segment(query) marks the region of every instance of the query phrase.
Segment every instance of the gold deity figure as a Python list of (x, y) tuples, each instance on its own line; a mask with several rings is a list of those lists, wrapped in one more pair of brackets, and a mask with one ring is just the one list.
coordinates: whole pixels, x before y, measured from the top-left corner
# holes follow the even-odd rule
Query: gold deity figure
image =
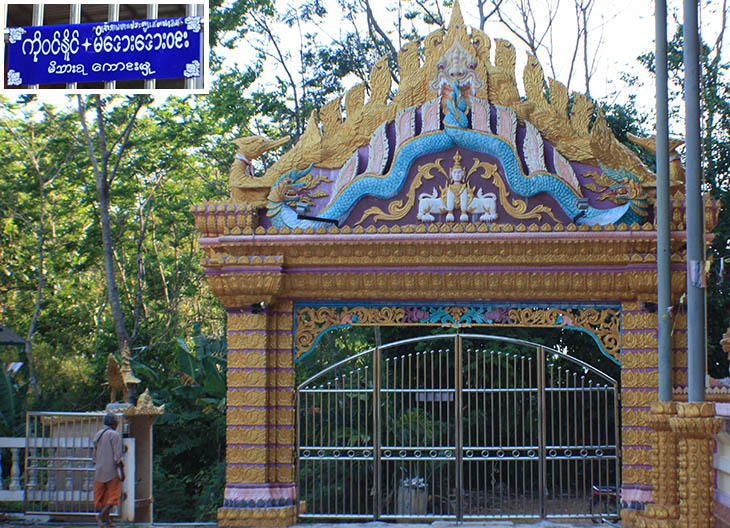
[(445, 221), (453, 223), (456, 198), (457, 196), (459, 201), (458, 208), (461, 212), (460, 218), (460, 222), (465, 222), (469, 220), (467, 212), (469, 200), (468, 199), (468, 187), (465, 181), (465, 172), (461, 164), (462, 155), (457, 151), (453, 159), (455, 163), (450, 172), (446, 195), (446, 207), (447, 213)]

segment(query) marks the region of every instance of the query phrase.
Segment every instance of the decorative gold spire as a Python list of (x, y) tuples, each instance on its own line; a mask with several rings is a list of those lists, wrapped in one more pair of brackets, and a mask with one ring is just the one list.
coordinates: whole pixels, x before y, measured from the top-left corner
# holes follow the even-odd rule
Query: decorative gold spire
[(459, 0), (455, 0), (452, 10), (451, 18), (449, 24), (448, 32), (451, 33), (457, 31), (460, 27), (463, 28), (464, 26), (464, 22), (463, 17), (461, 12)]
[(111, 403), (115, 403), (118, 391), (122, 390), (122, 403), (126, 403), (129, 396), (130, 389), (141, 382), (134, 374), (130, 365), (130, 355), (128, 346), (125, 342), (122, 352), (122, 361), (120, 366), (112, 354), (108, 354), (107, 367), (107, 377), (110, 388), (110, 399)]
[(454, 164), (453, 168), (456, 169), (463, 169), (461, 162), (462, 158), (462, 157), (458, 149), (453, 157)]
[(164, 414), (165, 405), (156, 406), (154, 405), (148, 389), (144, 389), (146, 390), (138, 397), (136, 405), (128, 408), (124, 411), (124, 415), (128, 417), (131, 416), (152, 416)]

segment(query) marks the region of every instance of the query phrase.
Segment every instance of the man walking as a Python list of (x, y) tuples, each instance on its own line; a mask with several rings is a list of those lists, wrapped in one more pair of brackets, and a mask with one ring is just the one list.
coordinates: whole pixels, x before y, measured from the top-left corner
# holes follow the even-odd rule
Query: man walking
[(97, 518), (98, 528), (113, 527), (110, 517), (111, 508), (119, 505), (121, 493), (121, 481), (125, 479), (122, 457), (123, 453), (121, 434), (116, 430), (119, 420), (116, 414), (108, 412), (103, 421), (104, 427), (96, 433), (93, 441), (95, 470), (94, 485), (94, 503), (99, 512)]

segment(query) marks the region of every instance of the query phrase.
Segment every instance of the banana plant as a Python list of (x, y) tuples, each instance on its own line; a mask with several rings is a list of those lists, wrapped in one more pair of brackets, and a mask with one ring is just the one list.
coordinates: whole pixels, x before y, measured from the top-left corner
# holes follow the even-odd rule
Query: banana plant
[(23, 436), (24, 422), (23, 418), (25, 409), (25, 403), (27, 391), (27, 384), (22, 385), (15, 383), (11, 378), (6, 369), (6, 364), (0, 362), (0, 405), (0, 436)]

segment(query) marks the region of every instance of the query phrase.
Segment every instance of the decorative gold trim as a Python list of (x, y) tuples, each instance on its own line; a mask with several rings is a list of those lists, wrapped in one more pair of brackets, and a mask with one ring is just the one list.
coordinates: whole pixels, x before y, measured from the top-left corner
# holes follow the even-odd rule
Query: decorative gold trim
[[(353, 326), (457, 326), (463, 327), (478, 326), (509, 326), (539, 328), (559, 328), (566, 327), (583, 329), (595, 336), (608, 354), (619, 360), (620, 347), (618, 310), (608, 309), (599, 310), (590, 308), (582, 309), (534, 308), (509, 309), (497, 306), (493, 309), (459, 306), (440, 306), (431, 308), (448, 316), (449, 320), (440, 315), (435, 319), (429, 319), (428, 307), (413, 306), (375, 307), (361, 306), (357, 307), (337, 306), (330, 307), (314, 306), (300, 306), (296, 313), (297, 321), (295, 341), (297, 357), (310, 349), (321, 334), (331, 328), (344, 325)], [(471, 311), (490, 320), (483, 322), (476, 322), (470, 316), (461, 324), (462, 317)]]
[(268, 475), (268, 467), (250, 466), (228, 466), (226, 469), (226, 482), (229, 483), (233, 482), (240, 483), (265, 483), (270, 482)]
[(649, 461), (654, 458), (652, 455), (654, 451), (641, 448), (636, 448), (625, 444), (621, 451), (621, 459), (623, 464), (637, 465), (650, 463)]
[(622, 367), (627, 369), (632, 368), (658, 368), (658, 353), (655, 351), (647, 351), (633, 352), (624, 350), (621, 355), (621, 361)]
[(227, 375), (227, 385), (235, 387), (267, 387), (267, 372), (257, 371), (236, 371), (228, 370)]
[[(621, 393), (621, 405), (628, 407), (648, 407), (655, 403), (658, 397), (657, 391), (651, 391), (639, 390), (646, 387), (632, 388), (623, 387)], [(627, 368), (627, 366), (622, 362), (622, 368)], [(624, 354), (622, 358), (627, 357)], [(630, 444), (633, 442), (625, 442)]]
[[(578, 162), (595, 164), (599, 162), (614, 169), (625, 168), (637, 175), (644, 185), (654, 186), (654, 176), (632, 151), (620, 143), (611, 132), (601, 111), (595, 109), (584, 96), (573, 94), (574, 104), (569, 114), (567, 89), (559, 82), (549, 79), (549, 100), (545, 95), (545, 82), (542, 68), (533, 56), (529, 56), (523, 75), (523, 84), (528, 100), (521, 101), (516, 84), (514, 46), (498, 38), (494, 63), (489, 62), (489, 39), (483, 32), (473, 29), (469, 35), (456, 5), (448, 31), (437, 30), (423, 40), (424, 62), (420, 63), (416, 44), (407, 45), (398, 55), (398, 64), (404, 68), (401, 72), (401, 84), (391, 103), (387, 102), (392, 84), (386, 57), (376, 64), (370, 74), (371, 98), (363, 106), (362, 87), (357, 86), (347, 94), (346, 118), (342, 119), (340, 98), (331, 101), (320, 110), (318, 121), (314, 112), (310, 118), (305, 132), (296, 144), (259, 178), (243, 180), (242, 185), (271, 185), (281, 176), (292, 169), (301, 170), (313, 163), (321, 168), (337, 168), (342, 166), (358, 148), (368, 143), (370, 137), (381, 123), (394, 119), (399, 111), (422, 104), (433, 98), (435, 94), (427, 87), (439, 71), (438, 64), (456, 43), (475, 60), (474, 75), (483, 81), (483, 86), (474, 86), (475, 97), (513, 108), (519, 119), (531, 122), (548, 141), (567, 158)], [(318, 132), (320, 121), (323, 133)], [(595, 120), (590, 128), (594, 113)]]
[(244, 443), (255, 444), (265, 444), (268, 440), (270, 431), (267, 427), (261, 426), (263, 427), (249, 428), (228, 428), (226, 432), (226, 444), (240, 444)]
[(125, 417), (138, 416), (158, 416), (164, 414), (165, 405), (156, 406), (154, 405), (148, 388), (138, 397), (138, 398), (135, 406), (127, 408), (124, 412)]
[(622, 426), (640, 426), (647, 425), (648, 415), (648, 410), (645, 411), (641, 410), (621, 408), (621, 422)]
[(632, 466), (624, 466), (621, 471), (622, 475), (622, 484), (643, 484), (651, 482), (651, 476), (653, 469), (649, 468)]
[(232, 508), (224, 507), (218, 509), (217, 514), (218, 526), (225, 527), (283, 527), (290, 526), (296, 523), (296, 508), (293, 506), (270, 508), (249, 509), (247, 508)]
[(672, 430), (679, 439), (679, 495), (680, 515), (679, 522), (682, 526), (704, 527), (711, 528), (714, 520), (712, 511), (713, 505), (714, 473), (712, 464), (714, 443), (713, 435), (718, 432), (724, 421), (722, 417), (715, 417), (714, 404), (707, 402), (691, 402), (677, 404), (677, 416), (669, 419)]
[(270, 423), (280, 425), (294, 425), (294, 413), (293, 409), (275, 409), (277, 408), (261, 409), (256, 409), (228, 409), (226, 413), (227, 424), (232, 425), (266, 425)]
[(268, 321), (266, 313), (260, 313), (256, 314), (250, 313), (241, 313), (239, 314), (229, 314), (227, 318), (229, 332), (234, 331), (241, 331), (266, 329)]
[(625, 331), (621, 336), (623, 348), (628, 349), (656, 349), (658, 344), (656, 333), (641, 331)]
[(407, 199), (405, 203), (401, 201), (391, 201), (388, 207), (388, 213), (383, 212), (379, 207), (375, 206), (369, 208), (365, 211), (360, 219), (354, 225), (359, 226), (367, 219), (372, 216), (375, 223), (381, 220), (388, 220), (395, 221), (402, 220), (411, 210), (415, 204), (416, 196), (416, 192), (421, 186), (424, 180), (433, 179), (434, 177), (430, 170), (437, 169), (448, 181), (448, 175), (442, 166), (443, 159), (439, 158), (433, 162), (419, 166), (416, 174), (407, 193)]
[[(381, 233), (371, 225), (368, 234), (360, 227), (363, 236), (341, 239), (315, 234), (307, 238), (273, 236), (239, 239), (235, 245), (217, 245), (215, 257), (203, 261), (206, 268), (222, 274), (209, 277), (225, 277), (233, 281), (259, 280), (259, 276), (252, 272), (245, 272), (240, 269), (248, 264), (250, 255), (265, 251), (278, 252), (286, 263), (279, 265), (284, 273), (289, 269), (305, 266), (327, 266), (342, 270), (352, 267), (376, 266), (402, 267), (405, 259), (416, 259), (420, 266), (516, 266), (529, 265), (538, 269), (542, 266), (552, 266), (569, 263), (573, 266), (592, 266), (603, 265), (619, 269), (628, 266), (655, 265), (655, 259), (642, 256), (655, 251), (655, 238), (623, 238), (576, 236), (577, 227), (559, 234), (532, 231), (526, 226), (500, 225), (422, 224), (410, 230), (403, 228), (393, 236), (381, 237)], [(528, 231), (535, 236), (525, 236)], [(269, 274), (276, 275), (273, 269)]]
[(227, 463), (247, 463), (251, 464), (280, 463), (293, 463), (294, 452), (292, 448), (286, 447), (250, 447), (228, 446), (226, 450), (226, 459)]
[(245, 348), (239, 340), (234, 339), (236, 335), (229, 335), (228, 339), (229, 347), (227, 364), (228, 368), (262, 368), (266, 367), (269, 361), (269, 355), (265, 350), (253, 352), (241, 352), (236, 349)]
[(652, 427), (655, 439), (656, 464), (652, 473), (653, 497), (656, 506), (644, 513), (648, 518), (679, 518), (678, 499), (678, 468), (677, 461), (678, 451), (676, 433), (672, 430), (670, 419), (676, 416), (677, 406), (675, 402), (657, 402), (652, 403), (651, 413), (648, 417), (648, 422)]
[(293, 390), (286, 388), (277, 389), (271, 388), (266, 391), (258, 390), (228, 390), (226, 397), (228, 406), (263, 406), (267, 405), (278, 406), (289, 406), (293, 405)]
[(474, 163), (472, 167), (468, 172), (467, 179), (480, 168), (484, 171), (481, 177), (486, 180), (492, 180), (499, 192), (499, 203), (512, 218), (519, 219), (533, 219), (542, 220), (542, 214), (549, 216), (554, 222), (558, 222), (551, 209), (544, 205), (537, 205), (528, 212), (526, 201), (515, 198), (510, 199), (510, 194), (495, 164), (484, 162), (478, 159), (474, 159)]
[(626, 445), (650, 445), (654, 444), (654, 432), (644, 429), (636, 429), (624, 428), (622, 431), (622, 442)]
[(649, 388), (649, 387), (653, 388), (658, 386), (658, 370), (653, 371), (622, 371), (622, 386), (634, 388), (635, 387)]
[(653, 313), (622, 313), (622, 329), (625, 331), (629, 330), (650, 329), (656, 328), (657, 324), (657, 316)]
[[(259, 349), (266, 350), (268, 341), (268, 338), (266, 334), (229, 334), (228, 339), (228, 347), (231, 349)], [(249, 366), (248, 364), (243, 366)]]

